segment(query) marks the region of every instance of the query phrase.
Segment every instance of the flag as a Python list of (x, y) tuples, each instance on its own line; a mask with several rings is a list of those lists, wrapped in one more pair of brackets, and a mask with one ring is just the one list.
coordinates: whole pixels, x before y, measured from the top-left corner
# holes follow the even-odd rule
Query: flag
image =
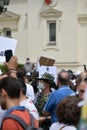
[(51, 2), (51, 0), (45, 0), (46, 4), (50, 4)]

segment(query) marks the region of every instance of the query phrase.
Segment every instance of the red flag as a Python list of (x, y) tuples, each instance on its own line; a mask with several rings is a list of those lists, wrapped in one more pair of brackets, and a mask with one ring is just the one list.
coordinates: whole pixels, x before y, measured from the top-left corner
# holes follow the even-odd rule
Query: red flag
[(49, 4), (51, 3), (51, 0), (45, 0), (46, 3)]

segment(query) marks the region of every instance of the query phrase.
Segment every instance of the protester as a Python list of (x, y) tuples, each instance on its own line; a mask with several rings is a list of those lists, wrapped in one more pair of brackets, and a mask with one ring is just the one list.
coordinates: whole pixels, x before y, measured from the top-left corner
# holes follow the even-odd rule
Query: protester
[[(17, 71), (16, 70), (18, 65), (18, 61), (16, 56), (12, 56), (10, 60), (8, 61), (10, 62), (5, 62), (5, 64), (8, 70), (7, 74), (4, 74), (0, 75), (0, 81), (6, 77), (10, 76), (14, 77), (18, 77), (16, 75)], [(0, 128), (1, 126), (2, 120), (5, 114), (6, 110), (3, 110), (0, 105)], [(0, 99), (1, 101), (1, 97)]]
[(44, 107), (43, 112), (44, 116), (52, 115), (51, 116), (51, 123), (57, 122), (58, 120), (57, 116), (56, 118), (56, 113), (55, 113), (57, 105), (57, 103), (58, 105), (60, 101), (66, 97), (74, 93), (74, 92), (70, 87), (69, 85), (70, 81), (70, 76), (68, 72), (64, 70), (60, 72), (58, 76), (58, 79), (59, 89), (54, 91), (55, 92), (50, 93), (52, 94), (50, 95), (48, 100)]
[(26, 83), (26, 71), (24, 67), (20, 67), (22, 68), (18, 68), (17, 71), (17, 78), (20, 78), (25, 81), (27, 89), (26, 94), (27, 97), (31, 98), (32, 101), (34, 101), (35, 95), (34, 94), (34, 90), (32, 86), (33, 85), (31, 85), (28, 83)]
[(84, 71), (80, 73), (77, 77), (76, 81), (77, 89), (80, 83), (83, 79), (87, 78), (87, 71)]
[(78, 96), (80, 99), (84, 99), (84, 94), (87, 87), (87, 78), (84, 79), (80, 82), (77, 90), (78, 92)]
[(25, 106), (34, 117), (36, 120), (39, 120), (39, 115), (37, 110), (34, 104), (30, 98), (28, 97), (26, 97), (26, 86), (25, 82), (21, 79), (17, 79), (19, 80), (21, 84), (21, 88), (20, 99), (20, 106)]
[(51, 94), (51, 90), (52, 86), (56, 85), (55, 84), (54, 82), (54, 78), (51, 74), (47, 73), (44, 73), (42, 77), (43, 78), (39, 78), (37, 79), (41, 81), (39, 83), (38, 89), (42, 90), (41, 91), (38, 96), (37, 99), (36, 106), (39, 112), (40, 116), (44, 115), (43, 114), (42, 111), (44, 106), (47, 101), (50, 94)]
[[(0, 99), (1, 108), (3, 109), (7, 109), (7, 110), (5, 114), (5, 116), (10, 115), (8, 114), (13, 114), (18, 116), (24, 120), (29, 126), (30, 124), (30, 115), (29, 113), (24, 106), (20, 106), (19, 107), (20, 103), (19, 97), (20, 99), (21, 86), (20, 82), (15, 78), (11, 77), (7, 77), (3, 79), (2, 79), (0, 83), (0, 93), (1, 97), (0, 95), (1, 101)], [(2, 123), (2, 130), (15, 130), (20, 129), (18, 130), (23, 130), (22, 126), (16, 121), (12, 119), (5, 119)], [(38, 127), (38, 124), (34, 118), (35, 122), (35, 127)]]
[[(39, 91), (37, 87), (38, 87), (38, 85), (39, 81), (35, 78), (37, 77), (35, 77), (31, 84), (32, 85), (34, 90), (35, 98), (37, 97)], [(34, 99), (35, 103), (36, 101), (35, 100), (37, 99)]]
[[(20, 105), (23, 106), (24, 106), (29, 109), (29, 113), (31, 113), (37, 121), (38, 119), (39, 121), (39, 116), (36, 108), (35, 107), (35, 106), (31, 100), (24, 95), (22, 94), (25, 94), (26, 90), (26, 86), (24, 82), (22, 80), (21, 83), (21, 88), (22, 92), (21, 90), (20, 101), (21, 99)], [(17, 74), (16, 76), (17, 72), (16, 69), (17, 71), (17, 64), (18, 66), (17, 59), (16, 57), (12, 57), (9, 61), (9, 62), (4, 63), (7, 65), (8, 69), (8, 76), (15, 77), (17, 78)], [(1, 109), (0, 107), (0, 114), (1, 112), (0, 117), (0, 124), (1, 124), (3, 117), (4, 116), (6, 111)], [(3, 77), (1, 75), (1, 79), (3, 79), (5, 77), (7, 77), (7, 75), (3, 75)], [(10, 69), (11, 68), (13, 69)]]
[(50, 128), (50, 130), (77, 130), (77, 128), (80, 118), (81, 113), (81, 109), (82, 108), (78, 107), (78, 103), (80, 102), (80, 98), (79, 100), (76, 96), (69, 96), (65, 98), (58, 104), (58, 106), (56, 110), (56, 114), (58, 118), (58, 121), (60, 122), (53, 123)]
[(31, 73), (33, 68), (33, 64), (30, 62), (30, 58), (26, 58), (26, 64), (25, 62), (24, 67), (26, 71), (26, 73)]
[[(37, 98), (36, 105), (37, 109), (39, 113), (40, 117), (44, 117), (42, 112), (45, 104), (47, 102), (48, 98), (51, 93), (51, 88), (56, 86), (54, 81), (54, 77), (50, 74), (48, 73), (44, 73), (42, 77), (43, 78), (38, 78), (39, 81), (40, 79), (39, 86), (38, 87), (41, 91), (38, 96)], [(45, 119), (42, 123), (41, 121), (40, 125), (41, 127), (47, 130), (49, 129), (50, 121), (51, 120), (47, 120), (47, 118), (43, 118)]]

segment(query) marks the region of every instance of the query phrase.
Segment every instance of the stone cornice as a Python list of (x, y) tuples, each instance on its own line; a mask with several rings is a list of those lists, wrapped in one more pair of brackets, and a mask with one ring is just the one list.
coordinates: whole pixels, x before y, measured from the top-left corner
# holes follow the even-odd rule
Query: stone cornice
[(3, 30), (3, 28), (10, 28), (12, 30), (17, 30), (18, 28), (18, 23), (20, 16), (19, 15), (9, 11), (5, 12), (7, 13), (2, 13), (0, 16), (0, 30)]
[(65, 66), (66, 67), (71, 66), (75, 67), (73, 66), (80, 66), (80, 63), (78, 62), (55, 62), (55, 65), (58, 66), (64, 67)]
[(55, 17), (53, 16), (57, 17), (60, 17), (62, 14), (62, 12), (54, 9), (53, 8), (49, 8), (49, 9), (43, 11), (39, 14), (43, 17), (53, 17), (51, 16)]
[(0, 21), (3, 20), (13, 20), (11, 19), (15, 20), (19, 20), (19, 16), (20, 17), (18, 14), (8, 11), (6, 12), (1, 14), (0, 17)]
[(81, 24), (87, 24), (87, 14), (79, 14), (78, 17), (78, 22)]

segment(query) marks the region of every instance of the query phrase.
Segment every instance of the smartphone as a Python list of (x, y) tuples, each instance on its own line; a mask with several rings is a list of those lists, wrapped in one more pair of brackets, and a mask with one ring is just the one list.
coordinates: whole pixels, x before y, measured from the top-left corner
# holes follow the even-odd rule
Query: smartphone
[(87, 65), (83, 65), (84, 67), (84, 71), (87, 71), (86, 66)]
[(12, 50), (5, 50), (5, 57), (7, 63), (13, 55)]

